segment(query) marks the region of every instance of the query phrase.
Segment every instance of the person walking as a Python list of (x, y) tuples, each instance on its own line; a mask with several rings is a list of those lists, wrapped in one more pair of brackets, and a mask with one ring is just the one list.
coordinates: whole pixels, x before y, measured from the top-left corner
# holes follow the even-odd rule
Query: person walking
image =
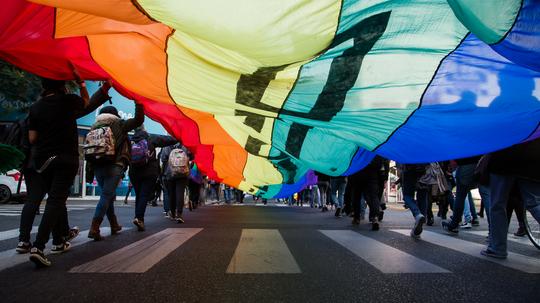
[(166, 136), (150, 134), (145, 130), (144, 125), (142, 125), (136, 129), (134, 134), (131, 139), (131, 157), (129, 173), (130, 180), (135, 191), (135, 216), (132, 223), (136, 226), (138, 231), (145, 231), (144, 217), (148, 202), (152, 200), (155, 192), (155, 186), (160, 174), (160, 169), (158, 160), (156, 157), (156, 147), (164, 147), (176, 144), (177, 140), (170, 136)]
[(86, 138), (84, 147), (87, 164), (88, 173), (94, 174), (101, 189), (101, 194), (92, 219), (88, 237), (97, 241), (101, 240), (100, 226), (106, 214), (109, 221), (111, 229), (111, 234), (115, 234), (123, 228), (119, 224), (114, 211), (114, 202), (116, 198), (116, 188), (123, 177), (131, 159), (130, 149), (131, 149), (128, 133), (141, 125), (144, 121), (144, 110), (141, 104), (136, 103), (135, 108), (135, 117), (130, 119), (125, 120), (121, 119), (117, 109), (112, 106), (105, 106), (100, 110), (95, 122)]
[(185, 201), (185, 191), (188, 184), (188, 178), (190, 173), (188, 152), (181, 144), (177, 143), (176, 145), (165, 147), (162, 152), (161, 159), (164, 164), (164, 169), (165, 185), (166, 185), (169, 198), (169, 205), (170, 209), (169, 214), (170, 219), (175, 220), (179, 223), (184, 223), (183, 212)]
[(30, 232), (37, 206), (38, 208), (44, 194), (48, 194), (46, 207), (38, 229), (37, 235), (30, 252), (30, 259), (37, 267), (50, 266), (51, 262), (46, 257), (43, 252), (52, 230), (53, 237), (53, 253), (61, 253), (70, 249), (70, 243), (64, 238), (69, 231), (66, 202), (71, 187), (79, 166), (77, 119), (91, 112), (108, 99), (106, 95), (110, 87), (110, 82), (105, 83), (92, 98), (91, 102), (86, 88), (77, 71), (73, 69), (75, 77), (80, 88), (80, 96), (67, 93), (65, 81), (42, 78), (43, 91), (39, 100), (31, 106), (29, 114), (28, 134), (29, 142), (33, 150), (30, 168), (36, 174), (32, 176), (29, 191), (29, 200), (25, 205), (21, 218), (20, 238), (21, 242), (29, 243)]
[(489, 160), (488, 169), (490, 173), (490, 180), (491, 198), (489, 204), (489, 243), (486, 249), (482, 250), (481, 254), (488, 257), (503, 259), (507, 258), (507, 242), (508, 226), (507, 205), (514, 187), (518, 189), (526, 209), (529, 211), (536, 221), (540, 223), (540, 138), (523, 143), (515, 145), (492, 154)]
[(411, 212), (415, 220), (415, 224), (410, 234), (414, 239), (419, 239), (423, 230), (423, 226), (426, 222), (426, 214), (428, 203), (428, 190), (417, 186), (418, 181), (425, 173), (428, 164), (407, 164), (405, 165), (400, 165), (401, 173), (401, 181), (403, 194), (403, 198), (405, 205)]
[(353, 206), (354, 218), (352, 222), (354, 226), (360, 224), (361, 204), (362, 197), (365, 199), (369, 207), (369, 219), (372, 226), (372, 230), (376, 231), (379, 230), (379, 213), (380, 209), (379, 190), (380, 169), (383, 164), (383, 158), (377, 155), (366, 167), (353, 175), (349, 176), (348, 180), (351, 184), (350, 189), (352, 190), (351, 195), (351, 199)]

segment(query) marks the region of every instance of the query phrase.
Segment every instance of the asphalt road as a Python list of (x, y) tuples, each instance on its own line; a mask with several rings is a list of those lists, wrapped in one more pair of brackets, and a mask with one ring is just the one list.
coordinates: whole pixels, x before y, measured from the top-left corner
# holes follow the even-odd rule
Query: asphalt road
[[(27, 255), (17, 255), (12, 251), (17, 243), (16, 234), (19, 218), (16, 204), (0, 210), (0, 302), (361, 302), (540, 302), (540, 252), (523, 239), (512, 238), (508, 249), (515, 254), (499, 264), (480, 256), (480, 247), (485, 244), (486, 222), (453, 238), (442, 233), (438, 219), (435, 226), (427, 228), (422, 240), (415, 241), (407, 235), (413, 223), (410, 213), (397, 206), (387, 212), (379, 232), (370, 231), (367, 222), (353, 228), (349, 218), (335, 218), (331, 212), (325, 213), (308, 207), (246, 206), (204, 206), (192, 212), (185, 211), (186, 224), (177, 224), (162, 217), (161, 207), (147, 208), (146, 232), (137, 232), (131, 222), (134, 206), (117, 203), (117, 211), (121, 223), (128, 229), (116, 236), (107, 236), (102, 242), (92, 242), (83, 235), (73, 241), (74, 247), (64, 254), (50, 257), (53, 267), (37, 270), (27, 259)], [(69, 216), (71, 224), (87, 231), (93, 212), (92, 202), (70, 202)]]

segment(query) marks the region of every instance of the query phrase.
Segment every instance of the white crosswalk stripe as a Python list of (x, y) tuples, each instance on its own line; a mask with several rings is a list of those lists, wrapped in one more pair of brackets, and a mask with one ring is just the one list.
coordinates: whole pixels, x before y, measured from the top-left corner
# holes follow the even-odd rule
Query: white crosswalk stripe
[[(17, 253), (15, 249), (0, 252), (0, 271), (20, 264), (29, 261), (29, 254), (21, 254)], [(80, 232), (79, 236), (71, 242), (72, 247), (78, 246), (93, 240), (88, 237), (88, 230)], [(110, 227), (101, 227), (101, 233), (106, 235), (110, 233)], [(52, 239), (47, 243), (47, 247), (50, 247), (52, 243)], [(123, 232), (132, 229), (130, 228), (123, 228)], [(45, 249), (45, 253), (46, 255), (50, 253), (48, 249)]]
[[(22, 211), (23, 205), (18, 203), (17, 205), (6, 205), (0, 206), (0, 216), (12, 217), (16, 216), (20, 216)], [(71, 211), (75, 211), (91, 209), (95, 209), (96, 204), (85, 204), (69, 205), (68, 203), (67, 208), (68, 212)], [(115, 207), (131, 207), (131, 206), (118, 203), (118, 205), (115, 204)], [(43, 214), (45, 207), (43, 203), (40, 207), (40, 212)]]
[[(144, 273), (151, 269), (162, 260), (191, 239), (198, 236), (204, 228), (167, 228), (161, 231), (93, 260), (89, 261), (71, 269), (71, 273)], [(243, 229), (232, 257), (227, 264), (226, 274), (301, 274), (302, 270), (284, 238), (281, 231), (277, 229)], [(317, 230), (328, 238), (328, 244), (335, 245), (340, 249), (349, 251), (384, 274), (413, 274), (434, 273), (451, 274), (451, 271), (438, 265), (434, 260), (427, 261), (376, 239), (362, 234), (362, 231), (345, 230)], [(507, 260), (500, 260), (481, 256), (480, 251), (486, 246), (481, 241), (477, 243), (425, 230), (422, 235), (422, 241), (434, 244), (442, 248), (491, 262), (526, 273), (540, 273), (540, 259), (510, 252)], [(16, 253), (15, 249), (0, 252), (0, 270), (8, 268), (28, 261), (28, 254), (22, 255)], [(18, 228), (0, 232), (0, 242), (18, 237)], [(82, 232), (72, 243), (75, 247), (93, 240), (87, 238), (88, 230)], [(389, 229), (409, 239), (409, 229)], [(103, 227), (102, 231), (106, 236), (111, 229)], [(474, 233), (483, 236), (483, 231)], [(308, 241), (306, 245), (316, 245)], [(315, 256), (297, 256), (298, 258)], [(34, 225), (33, 232), (38, 229)], [(414, 241), (409, 245), (416, 245)]]
[[(527, 236), (521, 237), (517, 237), (510, 233), (509, 232), (507, 239), (510, 241), (526, 245), (533, 245), (532, 243)], [(484, 237), (487, 237), (489, 233), (487, 230), (476, 231), (472, 230), (474, 231), (460, 231), (460, 233), (462, 232), (476, 235)]]
[(243, 229), (240, 240), (233, 256), (229, 264), (226, 272), (230, 274), (244, 274), (248, 273), (255, 274), (260, 274), (281, 273), (292, 274), (301, 273), (300, 269), (288, 247), (278, 230), (258, 229)]
[(350, 230), (321, 230), (320, 232), (349, 250), (359, 257), (363, 259), (383, 273), (450, 273), (445, 269), (415, 257), (390, 246)]
[[(480, 254), (480, 251), (486, 247), (485, 245), (475, 243), (450, 236), (428, 231), (424, 231), (422, 234), (422, 240), (443, 247), (466, 254), (470, 256), (492, 262), (514, 269), (528, 273), (540, 273), (540, 263), (538, 259), (515, 253), (509, 252), (508, 254), (508, 258), (503, 260), (487, 257)], [(391, 231), (405, 235), (409, 235), (410, 230), (402, 229), (397, 230), (391, 229)]]
[(164, 230), (95, 260), (73, 268), (69, 272), (76, 273), (143, 273), (147, 271), (177, 248), (203, 229), (200, 228), (169, 228)]

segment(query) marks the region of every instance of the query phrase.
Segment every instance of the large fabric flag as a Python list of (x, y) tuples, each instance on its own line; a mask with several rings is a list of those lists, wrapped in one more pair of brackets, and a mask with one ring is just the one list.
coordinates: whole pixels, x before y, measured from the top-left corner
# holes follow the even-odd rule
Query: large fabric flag
[(349, 174), (362, 168), (375, 154), (404, 163), (416, 163), (465, 157), (489, 152), (540, 136), (540, 0), (316, 0), (199, 0), (32, 0), (3, 0), (0, 15), (0, 58), (39, 75), (59, 79), (73, 79), (69, 61), (76, 67), (84, 78), (96, 80), (112, 78), (116, 89), (126, 96), (144, 104), (148, 115), (162, 124), (194, 152), (197, 166), (211, 178), (265, 197), (287, 196), (314, 180), (313, 169), (330, 175)]

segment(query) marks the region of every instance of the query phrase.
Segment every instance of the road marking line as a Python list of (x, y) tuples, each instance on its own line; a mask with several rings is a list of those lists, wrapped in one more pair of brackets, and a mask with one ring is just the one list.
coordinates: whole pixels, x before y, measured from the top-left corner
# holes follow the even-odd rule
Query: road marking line
[(200, 232), (203, 228), (168, 228), (141, 240), (124, 247), (109, 254), (92, 261), (73, 268), (68, 272), (75, 273), (144, 273), (196, 234)]
[(0, 216), (20, 216), (20, 214), (8, 213), (0, 213)]
[[(540, 259), (510, 252), (508, 254), (508, 258), (504, 260), (494, 258), (486, 257), (480, 254), (481, 250), (485, 249), (487, 246), (456, 238), (455, 237), (434, 232), (424, 231), (422, 234), (422, 240), (440, 246), (454, 250), (477, 258), (492, 262), (514, 269), (529, 273), (540, 273)], [(408, 236), (411, 230), (401, 229), (399, 230), (391, 229), (391, 231)]]
[(450, 271), (423, 260), (383, 243), (350, 230), (320, 230), (320, 232), (349, 250), (376, 268), (383, 273), (450, 273)]
[(225, 273), (236, 274), (242, 274), (246, 273), (257, 274), (269, 274), (280, 273), (293, 274), (302, 273), (297, 263), (278, 230), (258, 229), (243, 229), (240, 239), (233, 256)]
[[(527, 236), (521, 237), (517, 237), (510, 233), (508, 233), (508, 235), (507, 240), (526, 245), (533, 245)], [(489, 233), (490, 232), (486, 230), (478, 231), (464, 231), (462, 230), (461, 232), (477, 235), (485, 237), (487, 237)]]
[[(29, 254), (21, 254), (17, 253), (15, 249), (0, 252), (0, 271), (5, 269), (10, 268), (19, 264), (29, 261)], [(72, 247), (78, 246), (93, 240), (87, 237), (88, 235), (88, 230), (80, 232), (79, 236), (71, 242)], [(111, 228), (107, 227), (100, 228), (102, 234), (106, 235), (110, 233), (110, 229)], [(123, 227), (122, 232), (132, 229), (133, 228), (127, 227), (129, 228)], [(45, 254), (48, 255), (50, 254), (50, 250), (45, 248)], [(46, 246), (52, 245), (52, 238)]]
[[(0, 241), (3, 241), (9, 239), (15, 238), (19, 236), (19, 229), (17, 228), (18, 229), (13, 229), (5, 231), (0, 232)], [(31, 232), (32, 233), (33, 233), (37, 232), (38, 226), (33, 226)]]

